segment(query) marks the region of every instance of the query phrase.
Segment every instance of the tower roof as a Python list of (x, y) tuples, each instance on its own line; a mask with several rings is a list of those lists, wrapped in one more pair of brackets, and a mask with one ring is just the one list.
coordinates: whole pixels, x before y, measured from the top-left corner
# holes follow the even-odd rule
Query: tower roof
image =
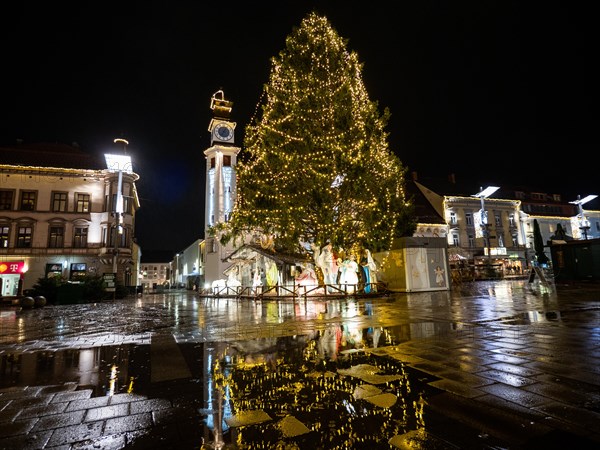
[(214, 118), (229, 119), (232, 110), (233, 102), (225, 99), (223, 91), (219, 90), (212, 96), (211, 101), (211, 108), (213, 111)]

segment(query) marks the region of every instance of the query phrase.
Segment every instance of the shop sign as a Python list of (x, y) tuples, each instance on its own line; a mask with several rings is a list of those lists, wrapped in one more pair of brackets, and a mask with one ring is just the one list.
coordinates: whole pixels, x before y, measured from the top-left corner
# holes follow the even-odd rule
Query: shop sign
[(23, 271), (24, 265), (24, 261), (17, 261), (15, 262), (0, 262), (0, 275), (5, 274), (18, 274), (20, 275)]
[(103, 276), (103, 280), (105, 284), (105, 291), (110, 292), (115, 292), (116, 290), (116, 273), (104, 273)]

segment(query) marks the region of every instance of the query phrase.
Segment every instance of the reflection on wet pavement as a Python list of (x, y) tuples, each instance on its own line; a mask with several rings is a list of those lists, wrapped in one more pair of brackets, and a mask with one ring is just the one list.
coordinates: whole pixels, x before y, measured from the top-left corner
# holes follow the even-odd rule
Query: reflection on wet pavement
[[(0, 311), (0, 437), (5, 444), (24, 444), (24, 425), (39, 432), (26, 438), (43, 440), (43, 446), (82, 444), (123, 448), (137, 443), (140, 447), (177, 442), (176, 448), (253, 448), (391, 448), (446, 448), (476, 443), (476, 448), (491, 448), (522, 441), (525, 437), (505, 432), (494, 436), (469, 428), (449, 440), (431, 431), (447, 427), (433, 412), (453, 396), (468, 399), (494, 397), (535, 410), (529, 434), (550, 432), (541, 424), (543, 415), (558, 416), (557, 401), (563, 401), (562, 391), (544, 380), (546, 371), (557, 372), (557, 336), (567, 333), (583, 313), (598, 323), (600, 302), (572, 291), (566, 304), (556, 292), (539, 286), (535, 291), (524, 281), (464, 284), (452, 291), (392, 295), (379, 298), (253, 300), (228, 298), (200, 298), (188, 292), (175, 292), (113, 302)], [(577, 374), (579, 380), (591, 380), (598, 371), (587, 366)], [(571, 398), (578, 398), (580, 387), (567, 371), (564, 378), (573, 384)], [(577, 347), (594, 349), (589, 339), (567, 341)], [(600, 400), (588, 399), (584, 406), (592, 415)], [(16, 398), (18, 392), (33, 393), (36, 400)], [(592, 380), (583, 387), (595, 396)], [(88, 426), (86, 439), (76, 430)], [(584, 331), (599, 338), (599, 334), (588, 328)]]
[[(426, 383), (436, 379), (408, 368), (398, 361), (373, 354), (370, 345), (395, 341), (389, 330), (355, 329), (344, 334), (344, 326), (329, 326), (309, 336), (293, 336), (227, 343), (185, 343), (180, 345), (191, 378), (199, 384), (194, 398), (186, 399), (196, 405), (205, 429), (201, 434), (210, 442), (253, 444), (248, 448), (273, 448), (280, 439), (292, 434), (299, 448), (336, 448), (368, 446), (372, 448), (389, 448), (388, 437), (417, 429), (421, 423), (427, 391), (435, 391)], [(153, 392), (155, 364), (150, 364), (152, 349), (148, 344), (123, 344), (116, 346), (3, 353), (0, 360), (1, 373), (0, 388), (70, 384), (91, 392), (91, 398), (133, 393), (148, 398)], [(263, 414), (267, 419), (256, 423), (242, 417), (250, 412)], [(291, 431), (302, 425), (302, 433)], [(290, 427), (290, 420), (295, 420), (298, 425)], [(181, 377), (176, 373), (171, 373), (172, 379)]]

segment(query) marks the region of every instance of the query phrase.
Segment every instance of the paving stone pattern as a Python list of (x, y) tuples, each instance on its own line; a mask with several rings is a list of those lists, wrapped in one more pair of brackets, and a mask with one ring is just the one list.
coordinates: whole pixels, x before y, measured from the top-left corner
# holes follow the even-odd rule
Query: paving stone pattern
[[(369, 350), (379, 355), (399, 361), (431, 377), (430, 386), (436, 393), (428, 398), (424, 413), (426, 428), (397, 438), (394, 443), (423, 449), (446, 448), (505, 448), (509, 449), (600, 448), (600, 287), (595, 285), (547, 286), (518, 280), (510, 281), (465, 283), (447, 292), (400, 294), (371, 301), (369, 317), (356, 317), (366, 325), (407, 327), (411, 334), (402, 342)], [(94, 397), (92, 391), (72, 383), (44, 386), (8, 387), (0, 390), (0, 449), (99, 449), (146, 448), (200, 449), (204, 438), (196, 405), (188, 401), (190, 392), (198, 388), (193, 381), (184, 378), (157, 381), (153, 395), (120, 394)], [(308, 312), (301, 317), (286, 314), (275, 324), (242, 323), (253, 301), (229, 300), (227, 313), (213, 307), (217, 299), (198, 298), (191, 292), (175, 292), (127, 300), (119, 304), (78, 305), (60, 307), (46, 306), (43, 311), (19, 312), (21, 335), (0, 321), (0, 355), (7, 353), (127, 343), (150, 344), (153, 336), (172, 336), (177, 343), (214, 341), (268, 334), (304, 332), (322, 326), (323, 318)], [(195, 302), (202, 306), (192, 314), (189, 305)], [(177, 305), (179, 309), (177, 319), (170, 311)], [(198, 330), (199, 316), (206, 326)], [(55, 326), (59, 317), (64, 327)], [(335, 316), (326, 320), (335, 324)]]

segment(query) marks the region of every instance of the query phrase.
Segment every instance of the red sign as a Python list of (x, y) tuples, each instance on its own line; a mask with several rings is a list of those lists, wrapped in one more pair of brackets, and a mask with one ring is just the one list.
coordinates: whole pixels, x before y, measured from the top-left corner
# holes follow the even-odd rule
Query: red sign
[(0, 262), (0, 275), (3, 274), (21, 274), (23, 271), (24, 265), (24, 261), (18, 261), (14, 262)]

